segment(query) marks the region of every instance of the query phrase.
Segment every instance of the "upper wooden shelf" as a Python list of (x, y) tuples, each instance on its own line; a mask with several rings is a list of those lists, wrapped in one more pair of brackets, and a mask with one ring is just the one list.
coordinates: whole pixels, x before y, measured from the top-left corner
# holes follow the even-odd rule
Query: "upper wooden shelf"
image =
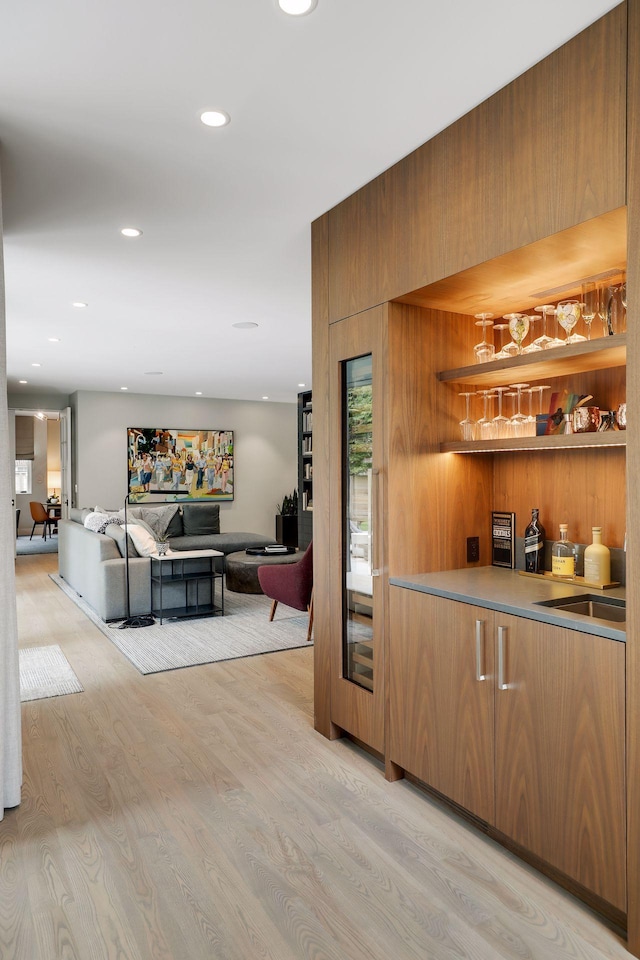
[(487, 441), (447, 442), (440, 445), (441, 452), (470, 453), (492, 453), (514, 451), (539, 450), (578, 449), (588, 447), (626, 447), (626, 431), (611, 430), (602, 432), (514, 438)]
[(480, 364), (474, 364), (437, 373), (438, 379), (443, 382), (483, 386), (506, 386), (524, 380), (528, 382), (626, 365), (626, 334), (618, 334), (610, 337), (603, 337), (593, 340), (502, 360), (496, 360)]

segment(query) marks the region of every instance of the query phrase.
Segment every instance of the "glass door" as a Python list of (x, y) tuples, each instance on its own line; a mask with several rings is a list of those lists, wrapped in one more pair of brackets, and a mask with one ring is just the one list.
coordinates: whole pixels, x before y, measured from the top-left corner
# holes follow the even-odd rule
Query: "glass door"
[(372, 692), (374, 680), (373, 578), (372, 553), (373, 519), (372, 499), (373, 487), (373, 380), (372, 354), (344, 361), (342, 379), (343, 387), (342, 470), (344, 515), (343, 541), (345, 545), (343, 556), (343, 677)]

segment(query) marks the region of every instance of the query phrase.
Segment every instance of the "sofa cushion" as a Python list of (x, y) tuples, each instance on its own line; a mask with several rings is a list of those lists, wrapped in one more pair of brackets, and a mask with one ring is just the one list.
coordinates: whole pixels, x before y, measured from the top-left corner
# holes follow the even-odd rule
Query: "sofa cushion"
[(155, 536), (142, 526), (141, 524), (129, 522), (125, 527), (140, 556), (149, 556), (157, 552)]
[(183, 528), (183, 518), (180, 509), (176, 509), (176, 510), (170, 521), (166, 530), (166, 536), (170, 539), (182, 536), (184, 531)]
[(152, 507), (135, 505), (127, 509), (128, 519), (141, 519), (151, 528), (157, 536), (163, 536), (168, 535), (168, 527), (180, 507), (175, 503), (170, 503)]
[(177, 551), (208, 549), (213, 549), (221, 552), (225, 555), (252, 547), (263, 547), (273, 543), (273, 539), (253, 533), (241, 532), (237, 533), (225, 533), (175, 538), (171, 540), (170, 545), (171, 549)]
[(125, 557), (125, 550), (128, 549), (128, 556), (131, 558), (140, 556), (130, 535), (128, 538), (128, 547), (125, 549), (125, 538), (127, 535), (124, 525), (110, 523), (104, 531), (105, 535), (111, 537), (115, 542), (120, 553), (121, 557)]
[(85, 517), (83, 525), (90, 530), (97, 533), (103, 533), (108, 525), (112, 523), (121, 524), (125, 522), (117, 517), (110, 516), (106, 514), (95, 512), (91, 512)]
[(182, 508), (183, 518), (183, 528), (184, 536), (199, 536), (220, 534), (219, 505), (205, 502), (196, 504), (183, 504)]

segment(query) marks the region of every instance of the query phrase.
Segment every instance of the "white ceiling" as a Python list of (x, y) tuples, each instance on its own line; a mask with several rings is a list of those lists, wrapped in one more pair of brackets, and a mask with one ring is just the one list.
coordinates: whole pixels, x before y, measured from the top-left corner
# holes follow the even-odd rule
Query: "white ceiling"
[[(178, 395), (290, 401), (311, 377), (310, 222), (456, 119), (615, 5), (607, 0), (484, 0), (320, 0), (311, 16), (292, 18), (279, 11), (275, 0), (27, 0), (3, 3), (0, 37), (0, 132), (3, 193), (8, 385), (12, 394), (96, 390)], [(199, 112), (215, 107), (229, 112), (232, 123), (221, 130), (204, 127)], [(131, 224), (145, 231), (140, 239), (123, 239), (118, 230)], [(545, 130), (531, 130), (531, 150), (545, 149)], [(256, 329), (237, 330), (233, 322), (257, 321)], [(83, 311), (70, 306), (77, 300), (89, 303)]]

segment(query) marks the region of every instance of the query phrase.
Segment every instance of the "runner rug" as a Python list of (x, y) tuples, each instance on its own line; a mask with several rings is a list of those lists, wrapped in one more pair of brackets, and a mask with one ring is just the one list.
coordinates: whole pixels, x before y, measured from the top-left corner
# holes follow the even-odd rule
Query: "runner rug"
[(26, 648), (19, 651), (20, 700), (24, 702), (74, 693), (83, 692), (83, 688), (58, 644), (40, 647)]
[(309, 616), (279, 604), (273, 622), (268, 620), (271, 601), (262, 595), (237, 594), (225, 590), (225, 615), (189, 620), (157, 622), (150, 627), (119, 629), (117, 622), (107, 624), (100, 619), (83, 599), (78, 596), (57, 574), (50, 574), (51, 578), (95, 625), (143, 675), (187, 667), (257, 655), (313, 645), (305, 640)]

